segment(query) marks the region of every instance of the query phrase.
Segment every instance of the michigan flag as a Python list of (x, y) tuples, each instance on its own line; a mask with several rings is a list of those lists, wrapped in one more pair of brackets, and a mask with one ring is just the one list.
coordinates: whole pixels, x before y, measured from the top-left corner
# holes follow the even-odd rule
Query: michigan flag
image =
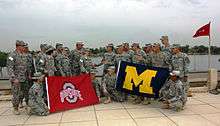
[(132, 63), (123, 61), (121, 61), (118, 68), (117, 73), (116, 89), (120, 91), (125, 92), (131, 94), (148, 97), (152, 97), (157, 98), (159, 95), (159, 91), (169, 76), (169, 70), (165, 68), (154, 67), (150, 67), (145, 65)]

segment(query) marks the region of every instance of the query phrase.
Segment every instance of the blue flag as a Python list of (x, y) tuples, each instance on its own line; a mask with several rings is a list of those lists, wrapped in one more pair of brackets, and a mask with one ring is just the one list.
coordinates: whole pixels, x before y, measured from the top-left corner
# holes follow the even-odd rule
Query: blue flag
[(169, 76), (169, 70), (166, 68), (155, 67), (151, 67), (146, 65), (141, 64), (137, 64), (123, 61), (122, 60), (119, 64), (117, 72), (117, 76), (116, 87), (117, 90), (131, 94), (148, 97), (151, 97), (158, 98), (159, 95), (159, 91), (166, 81)]

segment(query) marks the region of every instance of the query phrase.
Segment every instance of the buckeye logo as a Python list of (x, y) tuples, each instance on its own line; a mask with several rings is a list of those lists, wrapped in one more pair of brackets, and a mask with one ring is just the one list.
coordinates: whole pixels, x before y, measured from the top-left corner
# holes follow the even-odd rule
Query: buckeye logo
[(64, 101), (65, 100), (70, 103), (74, 103), (77, 102), (78, 98), (79, 100), (83, 100), (82, 95), (81, 97), (80, 91), (75, 89), (75, 86), (71, 83), (67, 82), (69, 83), (64, 83), (63, 88), (63, 89), (60, 93), (61, 102), (63, 103)]

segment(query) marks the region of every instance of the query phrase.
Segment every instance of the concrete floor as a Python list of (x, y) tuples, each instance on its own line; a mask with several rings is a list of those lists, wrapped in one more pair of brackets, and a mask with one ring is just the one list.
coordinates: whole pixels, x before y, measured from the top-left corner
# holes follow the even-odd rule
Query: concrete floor
[(3, 126), (9, 125), (40, 126), (220, 126), (220, 95), (214, 95), (206, 93), (197, 93), (191, 98), (189, 98), (186, 107), (183, 111), (179, 112), (175, 112), (171, 110), (160, 109), (160, 104), (157, 102), (155, 102), (150, 105), (134, 105), (131, 103), (121, 103), (101, 104), (80, 108), (81, 109), (70, 110), (62, 112), (50, 114), (49, 116), (40, 117), (38, 116), (29, 116), (25, 114), (24, 110), (21, 109), (22, 115), (13, 115), (10, 101), (0, 101), (0, 125)]

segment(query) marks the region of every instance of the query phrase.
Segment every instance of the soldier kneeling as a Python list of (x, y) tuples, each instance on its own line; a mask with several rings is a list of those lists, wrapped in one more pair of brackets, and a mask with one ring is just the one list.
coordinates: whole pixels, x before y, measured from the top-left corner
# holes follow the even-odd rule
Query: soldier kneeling
[(28, 114), (30, 115), (34, 115), (45, 116), (49, 114), (49, 110), (47, 106), (44, 101), (43, 94), (43, 84), (42, 86), (44, 79), (45, 75), (36, 74), (35, 77), (32, 77), (33, 81), (34, 79), (34, 83), (33, 85), (29, 90), (29, 106), (27, 110)]
[(180, 111), (183, 110), (184, 106), (186, 102), (187, 98), (183, 84), (180, 80), (179, 78), (180, 72), (178, 71), (173, 71), (170, 73), (170, 77), (169, 79), (166, 83), (165, 86), (166, 84), (166, 92), (164, 91), (160, 92), (165, 94), (161, 95), (163, 96), (163, 104), (162, 108), (166, 109), (170, 109), (172, 108), (176, 110), (176, 111)]

